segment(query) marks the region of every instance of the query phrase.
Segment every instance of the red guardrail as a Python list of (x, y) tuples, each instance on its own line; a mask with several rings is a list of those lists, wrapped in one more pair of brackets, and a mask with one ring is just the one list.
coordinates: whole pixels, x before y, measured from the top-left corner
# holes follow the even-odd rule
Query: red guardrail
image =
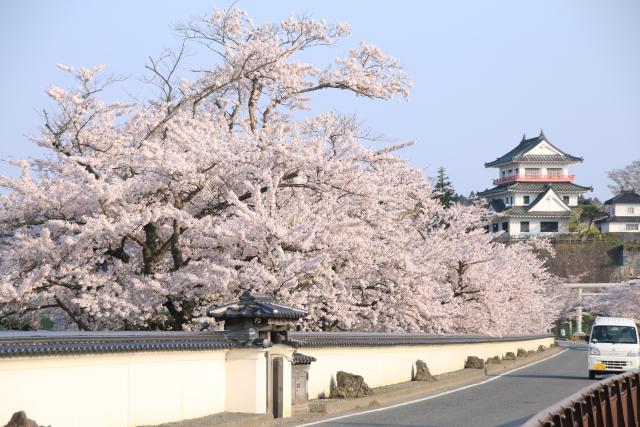
[(575, 179), (575, 175), (554, 175), (515, 175), (507, 176), (493, 180), (493, 184), (497, 185), (514, 182), (570, 182)]
[(584, 388), (575, 394), (555, 405), (543, 410), (530, 419), (523, 427), (627, 427), (632, 426), (637, 427), (640, 423), (640, 371), (631, 371), (604, 380)]

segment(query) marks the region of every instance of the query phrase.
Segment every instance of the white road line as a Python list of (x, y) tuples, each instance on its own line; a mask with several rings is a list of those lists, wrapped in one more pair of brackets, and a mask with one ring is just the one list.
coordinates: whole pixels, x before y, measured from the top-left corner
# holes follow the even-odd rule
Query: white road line
[(467, 389), (489, 383), (509, 374), (543, 362), (555, 357), (569, 350), (565, 349), (555, 354), (540, 360), (511, 370), (477, 383), (475, 383), (429, 396), (380, 408), (360, 412), (321, 420), (298, 425), (295, 427), (303, 427), (321, 424), (350, 417), (383, 411), (433, 399)]

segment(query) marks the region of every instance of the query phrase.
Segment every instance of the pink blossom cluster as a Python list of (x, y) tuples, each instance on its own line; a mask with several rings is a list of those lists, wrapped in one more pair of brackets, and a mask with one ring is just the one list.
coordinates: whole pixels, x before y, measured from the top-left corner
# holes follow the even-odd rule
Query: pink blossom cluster
[(6, 189), (0, 197), (0, 316), (17, 316), (43, 309), (60, 309), (80, 329), (189, 329), (210, 327), (205, 311), (209, 306), (233, 300), (244, 290), (273, 293), (278, 301), (310, 311), (302, 326), (309, 330), (356, 330), (507, 334), (545, 331), (556, 312), (545, 303), (553, 281), (537, 252), (549, 249), (544, 242), (498, 243), (484, 229), (489, 213), (478, 206), (442, 208), (422, 173), (393, 155), (401, 146), (375, 149), (361, 141), (367, 134), (353, 118), (323, 112), (300, 121), (291, 113), (308, 108), (309, 96), (317, 91), (336, 89), (375, 99), (407, 97), (410, 84), (398, 61), (365, 42), (330, 67), (320, 68), (294, 60), (303, 51), (330, 46), (350, 32), (347, 25), (290, 17), (278, 24), (255, 25), (245, 13), (233, 7), (179, 28), (187, 45), (202, 44), (220, 61), (190, 81), (176, 75), (185, 50), (167, 53), (147, 66), (159, 96), (148, 101), (122, 104), (101, 100), (103, 89), (115, 80), (102, 77), (102, 66), (81, 70), (59, 66), (79, 83), (72, 90), (52, 87), (47, 91), (58, 109), (46, 115), (42, 134), (33, 140), (51, 154), (39, 160), (19, 162), (21, 178), (0, 177), (0, 185)]

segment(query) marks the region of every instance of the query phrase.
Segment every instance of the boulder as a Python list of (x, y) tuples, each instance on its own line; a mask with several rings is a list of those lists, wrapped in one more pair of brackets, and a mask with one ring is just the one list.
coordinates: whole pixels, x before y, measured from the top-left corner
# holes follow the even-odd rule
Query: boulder
[(14, 413), (8, 423), (5, 427), (38, 427), (38, 425), (35, 421), (28, 419), (26, 414), (23, 410), (18, 412)]
[(526, 350), (522, 348), (518, 348), (517, 351), (517, 357), (522, 357), (527, 355), (527, 354)]
[(342, 371), (338, 371), (336, 377), (336, 387), (331, 389), (330, 398), (350, 398), (367, 396), (373, 393), (373, 391), (365, 382), (362, 376), (357, 375)]
[(427, 365), (424, 361), (420, 360), (416, 360), (416, 371), (413, 380), (416, 381), (436, 381), (436, 378), (431, 374)]
[(501, 363), (501, 359), (500, 356), (496, 355), (496, 356), (488, 358), (485, 362), (487, 364), (499, 364)]
[(543, 345), (541, 345), (538, 347), (538, 351), (546, 351), (547, 349), (547, 347)]
[(465, 368), (478, 369), (483, 369), (485, 364), (485, 362), (481, 359), (475, 356), (468, 356), (465, 362)]
[(504, 357), (504, 360), (516, 360), (516, 354), (512, 352), (507, 352)]

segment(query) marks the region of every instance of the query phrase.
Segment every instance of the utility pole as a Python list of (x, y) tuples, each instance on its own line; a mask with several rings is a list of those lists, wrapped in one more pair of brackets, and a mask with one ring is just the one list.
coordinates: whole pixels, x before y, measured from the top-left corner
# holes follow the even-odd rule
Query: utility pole
[(578, 305), (576, 311), (576, 333), (581, 333), (582, 331), (582, 321), (583, 309), (582, 305), (583, 301), (583, 290), (582, 288), (578, 288)]

